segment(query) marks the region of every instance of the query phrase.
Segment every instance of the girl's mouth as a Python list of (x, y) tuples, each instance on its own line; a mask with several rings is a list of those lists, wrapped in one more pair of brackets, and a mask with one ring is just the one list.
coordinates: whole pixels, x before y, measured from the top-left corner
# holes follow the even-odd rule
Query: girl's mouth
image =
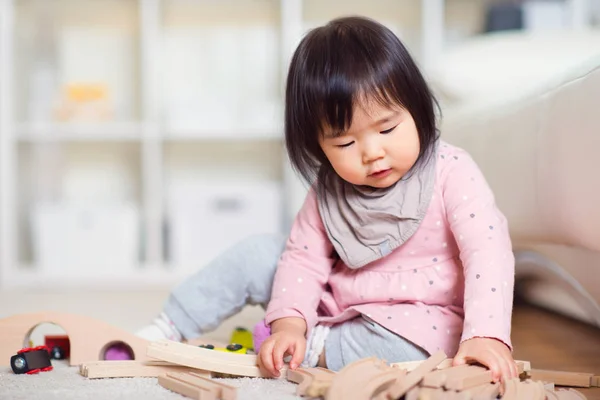
[(391, 167), (387, 169), (378, 171), (371, 174), (368, 176), (379, 179), (382, 178), (383, 178), (389, 175), (392, 171)]

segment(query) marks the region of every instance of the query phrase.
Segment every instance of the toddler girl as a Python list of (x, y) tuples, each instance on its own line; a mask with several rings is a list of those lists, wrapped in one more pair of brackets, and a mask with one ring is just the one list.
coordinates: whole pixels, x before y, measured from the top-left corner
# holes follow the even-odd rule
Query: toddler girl
[(259, 348), (258, 362), (265, 375), (278, 376), (285, 357), (290, 357), (290, 367), (320, 365), (336, 371), (357, 359), (374, 356), (393, 362), (420, 360), (441, 349), (454, 360), (454, 365), (475, 361), (490, 367), (496, 380), (517, 376), (510, 338), (514, 275), (514, 260), (506, 220), (495, 204), (494, 197), (477, 165), (465, 151), (440, 140), (436, 126), (435, 99), (407, 49), (391, 31), (369, 18), (351, 17), (336, 19), (306, 34), (291, 59), (287, 81), (285, 104), (285, 133), (287, 150), (293, 166), (312, 185), (287, 239), (262, 235), (236, 245), (171, 292), (162, 314), (139, 334), (150, 339), (165, 337), (175, 340), (197, 337), (217, 327), (224, 319), (239, 311), (246, 304), (266, 305), (265, 322), (272, 332)]

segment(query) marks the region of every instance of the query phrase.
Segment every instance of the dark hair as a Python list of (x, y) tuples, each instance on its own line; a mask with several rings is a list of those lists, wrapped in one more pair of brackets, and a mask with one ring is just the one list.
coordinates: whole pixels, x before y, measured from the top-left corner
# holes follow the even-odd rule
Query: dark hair
[(324, 127), (330, 127), (336, 131), (346, 131), (352, 123), (354, 105), (363, 98), (373, 99), (384, 106), (398, 105), (409, 111), (415, 122), (421, 146), (417, 164), (427, 158), (439, 136), (436, 126), (435, 108), (438, 104), (416, 64), (405, 47), (394, 33), (380, 23), (364, 17), (345, 17), (330, 21), (327, 25), (313, 29), (303, 38), (293, 55), (287, 78), (285, 100), (285, 138), (288, 155), (293, 166), (310, 185), (315, 178), (320, 178), (321, 184), (333, 169), (319, 145), (319, 135), (324, 134)]

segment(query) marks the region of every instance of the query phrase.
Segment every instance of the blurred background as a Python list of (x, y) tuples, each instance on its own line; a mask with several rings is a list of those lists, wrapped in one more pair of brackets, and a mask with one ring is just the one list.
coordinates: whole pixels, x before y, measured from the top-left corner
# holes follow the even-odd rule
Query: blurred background
[[(157, 312), (169, 289), (236, 241), (254, 233), (285, 233), (307, 190), (290, 169), (285, 155), (282, 132), (283, 88), (289, 58), (305, 31), (335, 17), (357, 14), (372, 17), (387, 25), (402, 39), (417, 60), (442, 105), (445, 126), (483, 105), (504, 104), (547, 84), (555, 76), (600, 53), (600, 0), (60, 0), (0, 0), (0, 316), (42, 308), (87, 312), (131, 329)], [(140, 312), (118, 318), (114, 312), (122, 304)]]

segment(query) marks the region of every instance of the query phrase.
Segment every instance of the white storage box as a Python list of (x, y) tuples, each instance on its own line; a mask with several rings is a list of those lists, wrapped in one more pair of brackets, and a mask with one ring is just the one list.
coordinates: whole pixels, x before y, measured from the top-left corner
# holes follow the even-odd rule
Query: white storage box
[(254, 234), (271, 233), (279, 233), (282, 227), (281, 188), (279, 183), (246, 183), (222, 185), (210, 183), (174, 188), (170, 192), (168, 204), (170, 221), (169, 244), (170, 262), (177, 267), (191, 272), (201, 267), (237, 242)]
[(137, 206), (130, 204), (86, 206), (56, 203), (58, 204), (38, 204), (33, 207), (32, 218), (33, 253), (37, 265), (42, 271), (81, 277), (105, 277), (111, 274), (117, 278), (121, 274), (130, 272), (139, 265), (140, 244), (139, 211)]

